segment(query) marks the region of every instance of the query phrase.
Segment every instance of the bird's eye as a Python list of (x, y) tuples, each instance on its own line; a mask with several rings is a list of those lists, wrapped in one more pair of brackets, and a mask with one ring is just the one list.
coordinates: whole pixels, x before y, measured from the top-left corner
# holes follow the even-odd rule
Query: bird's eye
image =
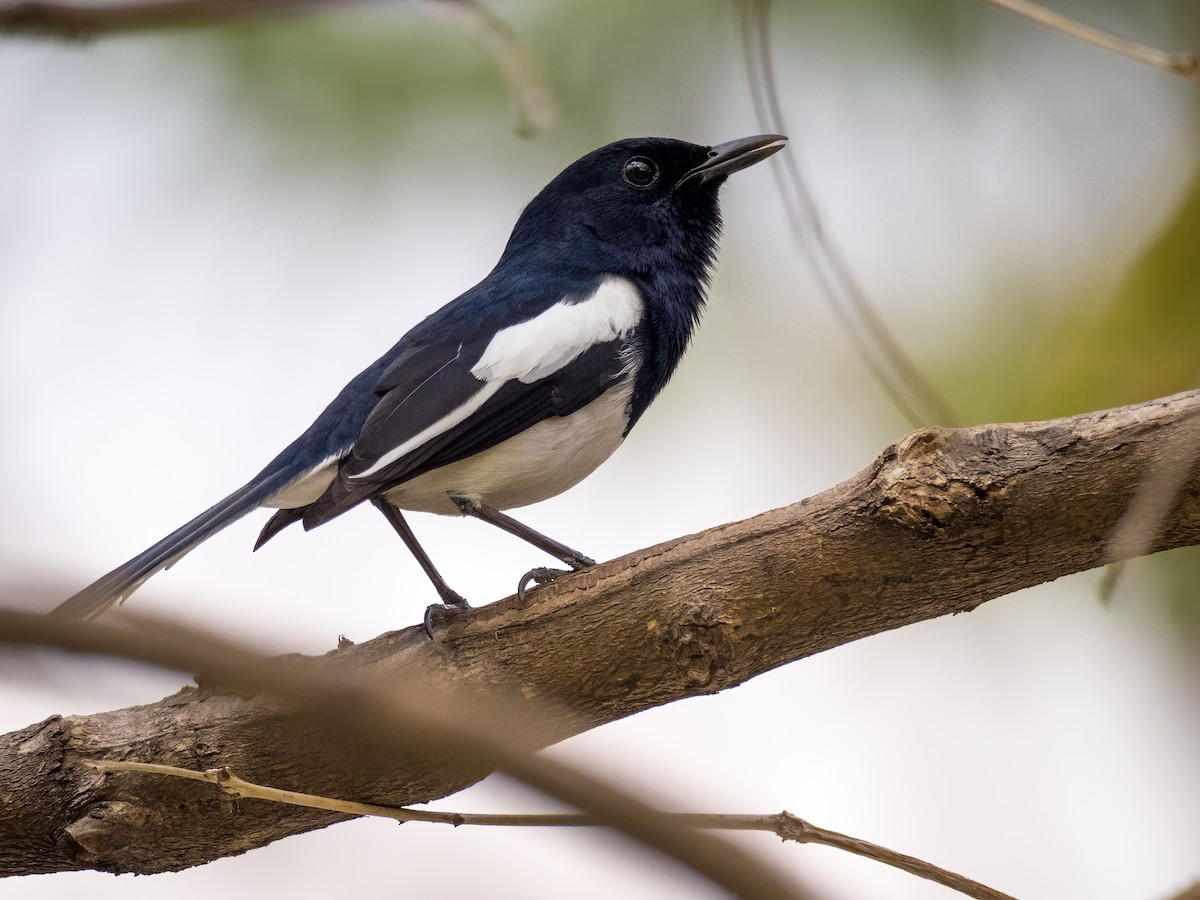
[(654, 185), (659, 177), (659, 169), (654, 162), (644, 157), (633, 157), (626, 162), (623, 169), (623, 178), (631, 186), (638, 189), (647, 189)]

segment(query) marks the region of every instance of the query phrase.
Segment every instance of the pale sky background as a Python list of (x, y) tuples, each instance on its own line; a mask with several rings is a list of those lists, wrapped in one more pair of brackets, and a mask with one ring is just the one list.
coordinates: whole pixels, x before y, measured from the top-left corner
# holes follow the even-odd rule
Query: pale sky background
[[(728, 8), (709, 2), (694, 6), (705, 53), (632, 67), (616, 46), (563, 30), (549, 68), (564, 92), (563, 128), (528, 142), (511, 134), (501, 93), (466, 111), (430, 107), (384, 135), (371, 159), (300, 125), (258, 127), (250, 100), (238, 110), (212, 50), (196, 39), (129, 37), (76, 46), (8, 40), (0, 60), (0, 475), (0, 567), (5, 581), (82, 587), (237, 487), (310, 422), (337, 390), (423, 316), (481, 278), (492, 266), (522, 205), (567, 163), (602, 142), (655, 133), (713, 143), (756, 132)], [(750, 813), (782, 810), (931, 861), (1023, 898), (1163, 899), (1200, 876), (1200, 729), (1196, 670), (1165, 635), (1151, 562), (1132, 567), (1110, 605), (1099, 601), (1095, 572), (995, 601), (970, 614), (901, 629), (793, 664), (719, 696), (681, 702), (596, 730), (553, 749), (683, 808)], [(778, 56), (794, 147), (855, 270), (917, 359), (932, 369), (966, 355), (989, 334), (1059, 319), (1051, 298), (1116, 279), (1168, 218), (1198, 159), (1195, 87), (994, 13), (950, 33), (961, 54), (952, 70), (886, 41), (869, 49), (839, 41), (828, 20), (790, 30)], [(765, 166), (736, 175), (723, 192), (726, 229), (707, 316), (677, 377), (614, 458), (568, 494), (522, 512), (522, 520), (600, 559), (793, 502), (851, 476), (908, 428), (864, 375), (793, 248)], [(4, 900), (235, 896), (315, 898), (350, 889), (419, 896), (646, 898), (717, 895), (656, 858), (602, 833), (451, 829), (358, 820), (176, 875), (139, 878), (80, 873), (0, 881)], [(325, 652), (342, 632), (357, 641), (417, 621), (433, 591), (381, 517), (364, 509), (308, 534), (291, 529), (258, 554), (249, 553), (265, 512), (233, 526), (134, 595), (133, 607), (202, 622), (278, 652)], [(155, 700), (179, 687), (182, 677), (41, 654), (0, 652), (0, 728)], [(414, 529), (451, 584), (477, 604), (507, 596), (524, 570), (547, 562), (538, 552), (480, 523), (413, 515)], [(946, 898), (951, 891), (840, 853), (758, 836), (739, 839), (837, 897)], [(488, 781), (439, 805), (468, 812), (537, 807), (509, 783)], [(1095, 22), (1152, 42), (1172, 43), (1153, 4)], [(387, 8), (349, 19), (347, 33), (381, 26), (446, 37), (437, 24)], [(600, 116), (572, 107), (607, 52), (620, 58)], [(498, 6), (521, 29), (546, 25), (534, 3)], [(420, 80), (394, 86), (420, 95)]]

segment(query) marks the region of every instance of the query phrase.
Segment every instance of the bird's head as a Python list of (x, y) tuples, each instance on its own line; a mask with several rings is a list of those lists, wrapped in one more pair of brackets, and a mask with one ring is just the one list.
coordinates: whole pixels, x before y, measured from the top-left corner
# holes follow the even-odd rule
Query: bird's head
[(702, 279), (713, 257), (721, 223), (717, 191), (729, 175), (764, 159), (781, 149), (788, 139), (779, 135), (759, 135), (708, 147), (667, 138), (629, 139), (609, 144), (582, 157), (553, 179), (523, 211), (503, 256), (505, 260), (528, 262), (531, 256), (544, 264), (579, 265), (619, 273), (633, 273), (680, 265)]

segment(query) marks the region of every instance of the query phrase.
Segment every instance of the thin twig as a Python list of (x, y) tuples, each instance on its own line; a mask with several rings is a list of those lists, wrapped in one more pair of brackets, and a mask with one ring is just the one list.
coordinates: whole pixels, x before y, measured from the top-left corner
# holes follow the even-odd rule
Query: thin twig
[(1059, 32), (1136, 61), (1169, 71), (1190, 79), (1200, 81), (1200, 60), (1195, 53), (1165, 51), (1154, 47), (1113, 35), (1092, 26), (1086, 25), (1028, 0), (989, 0), (994, 4)]
[(177, 670), (204, 673), (206, 683), (227, 689), (276, 697), (320, 722), (327, 736), (343, 740), (348, 751), (389, 752), (422, 750), (462, 765), (500, 772), (590, 814), (639, 841), (670, 856), (736, 896), (761, 898), (810, 897), (813, 892), (782, 876), (745, 849), (690, 829), (681, 829), (662, 812), (582, 770), (533, 752), (518, 739), (533, 708), (499, 710), (480, 707), (461, 694), (449, 695), (430, 682), (402, 692), (380, 690), (314, 660), (263, 657), (205, 631), (143, 616), (126, 615), (122, 627), (0, 609), (0, 642), (37, 644), (140, 661)]
[(246, 17), (309, 11), (322, 5), (322, 0), (153, 0), (143, 3), (108, 3), (82, 4), (57, 2), (53, 0), (19, 0), (0, 4), (0, 33), (32, 35), (71, 39), (88, 39), (110, 34), (230, 23)]
[(514, 108), (516, 130), (519, 135), (528, 137), (551, 128), (557, 119), (557, 108), (550, 79), (540, 57), (532, 45), (491, 9), (479, 0), (429, 0), (418, 5), (427, 15), (455, 26), (467, 34), (489, 53), (505, 83)]
[(866, 367), (896, 408), (913, 425), (953, 425), (957, 417), (947, 403), (920, 372), (885, 323), (854, 276), (839, 249), (826, 232), (816, 202), (803, 177), (795, 156), (796, 138), (784, 121), (770, 46), (770, 0), (738, 0), (739, 19), (750, 86), (760, 131), (790, 135), (792, 140), (771, 166), (793, 234), (804, 252), (826, 300), (834, 312)]
[(1163, 437), (1158, 454), (1143, 476), (1141, 486), (1129, 503), (1123, 515), (1109, 536), (1105, 550), (1105, 560), (1113, 563), (1105, 570), (1099, 593), (1106, 599), (1111, 597), (1127, 560), (1145, 555), (1156, 540), (1163, 524), (1176, 504), (1200, 456), (1200, 413), (1193, 412), (1181, 417), (1177, 428)]
[[(591, 827), (599, 824), (594, 818), (579, 814), (485, 814), (435, 811), (364, 804), (316, 795), (273, 788), (244, 780), (225, 767), (199, 771), (164, 765), (126, 761), (83, 759), (80, 763), (101, 772), (135, 772), (170, 776), (214, 784), (224, 792), (239, 798), (252, 798), (351, 815), (383, 817), (402, 822), (416, 821), (456, 826), (553, 827)], [(785, 841), (826, 845), (886, 864), (953, 889), (978, 900), (1014, 900), (1011, 896), (924, 861), (860, 839), (816, 826), (786, 811), (775, 814), (705, 814), (671, 813), (666, 816), (677, 825), (686, 828), (770, 832)]]
[[(353, 5), (366, 6), (371, 0), (342, 0), (337, 4), (322, 0), (151, 0), (143, 3), (87, 4), (63, 3), (56, 0), (19, 0), (15, 2), (0, 2), (0, 34), (31, 35), (79, 40), (96, 38), (108, 34), (229, 24), (245, 18), (321, 11)], [(513, 104), (516, 131), (524, 137), (552, 127), (557, 114), (553, 91), (546, 69), (532, 44), (480, 0), (426, 0), (415, 7), (433, 18), (454, 24), (491, 55)]]

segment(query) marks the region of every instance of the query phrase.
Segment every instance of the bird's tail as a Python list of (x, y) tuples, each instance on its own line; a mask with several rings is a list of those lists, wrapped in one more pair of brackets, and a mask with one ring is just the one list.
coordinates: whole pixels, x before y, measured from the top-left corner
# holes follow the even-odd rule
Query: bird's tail
[(86, 619), (95, 617), (130, 595), (148, 578), (173, 564), (203, 542), (256, 508), (294, 477), (294, 473), (286, 470), (277, 471), (255, 479), (129, 561), (118, 567), (68, 599), (53, 610), (50, 614)]

